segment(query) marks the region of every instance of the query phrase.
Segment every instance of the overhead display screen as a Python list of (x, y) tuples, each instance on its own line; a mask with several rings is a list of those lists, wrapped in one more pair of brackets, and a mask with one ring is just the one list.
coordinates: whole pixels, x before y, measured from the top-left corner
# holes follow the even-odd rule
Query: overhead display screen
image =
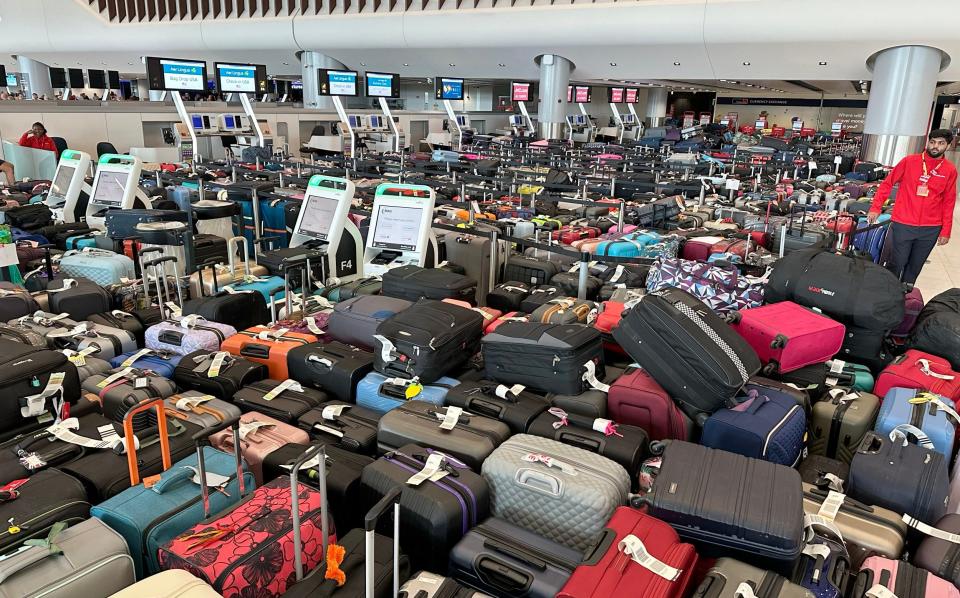
[(70, 68), (68, 71), (70, 87), (74, 89), (81, 89), (85, 87), (85, 83), (84, 79), (83, 70), (81, 69)]
[(117, 90), (120, 89), (120, 77), (118, 71), (108, 71), (108, 78), (109, 88)]
[(64, 68), (50, 68), (49, 70), (51, 87), (58, 89), (66, 88), (68, 85), (66, 71)]
[(391, 73), (365, 72), (366, 96), (371, 97), (399, 98), (399, 74)]
[(320, 69), (318, 73), (319, 95), (326, 96), (347, 96), (352, 97), (358, 95), (358, 73), (355, 71), (347, 71)]
[(576, 86), (574, 89), (575, 101), (578, 103), (588, 103), (592, 101), (592, 97), (591, 88), (588, 86)]
[(217, 89), (222, 93), (266, 93), (267, 87), (267, 75), (265, 65), (226, 63), (217, 62), (214, 66)]
[(568, 85), (567, 92), (567, 102), (572, 104), (573, 100), (573, 86)]
[(625, 97), (624, 102), (632, 104), (637, 103), (638, 99), (638, 89), (634, 88), (626, 88), (625, 93)]
[(623, 87), (609, 87), (608, 90), (608, 98), (609, 102), (614, 103), (620, 103), (624, 102), (625, 91)]
[(511, 101), (516, 102), (526, 102), (530, 100), (530, 92), (531, 84), (526, 82), (511, 82)]
[(463, 100), (464, 96), (464, 80), (461, 78), (455, 78), (437, 77), (435, 80), (435, 98), (441, 100)]
[(205, 62), (186, 60), (147, 57), (146, 61), (149, 86), (150, 90), (171, 91), (184, 91), (203, 92), (207, 90), (207, 67)]
[(89, 70), (88, 73), (90, 87), (93, 89), (103, 89), (107, 88), (107, 76), (106, 71), (100, 70)]

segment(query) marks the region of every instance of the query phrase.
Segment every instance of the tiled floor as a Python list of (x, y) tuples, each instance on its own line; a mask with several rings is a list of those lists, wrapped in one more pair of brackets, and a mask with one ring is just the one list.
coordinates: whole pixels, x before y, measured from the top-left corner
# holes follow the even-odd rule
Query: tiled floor
[[(917, 283), (926, 301), (945, 290), (956, 287), (960, 287), (960, 202), (954, 211), (953, 239), (945, 246), (939, 246), (935, 248), (923, 269)], [(960, 152), (951, 152), (949, 155), (954, 163), (960, 165)]]

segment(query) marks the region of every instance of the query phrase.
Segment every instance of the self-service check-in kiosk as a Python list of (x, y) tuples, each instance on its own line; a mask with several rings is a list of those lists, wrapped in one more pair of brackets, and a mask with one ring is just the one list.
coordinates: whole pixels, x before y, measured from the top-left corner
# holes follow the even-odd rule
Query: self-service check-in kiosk
[(364, 245), (359, 229), (348, 217), (355, 192), (355, 184), (346, 179), (321, 175), (316, 175), (310, 178), (290, 243), (291, 247), (307, 246), (325, 251), (324, 273), (328, 279), (337, 278), (342, 283), (364, 275)]
[(408, 265), (416, 265), (424, 267), (434, 267), (438, 253), (436, 237), (431, 227), (436, 197), (434, 190), (428, 186), (383, 183), (376, 190), (364, 256), (364, 271), (367, 276), (380, 275), (393, 268)]
[[(91, 156), (85, 152), (74, 150), (65, 150), (62, 154), (48, 194), (44, 202), (49, 207), (55, 210), (62, 209), (62, 221), (68, 223), (77, 222), (79, 218), (76, 212), (81, 193), (84, 189), (86, 176), (91, 162)], [(86, 191), (89, 198), (91, 189), (87, 187)]]
[[(130, 209), (135, 207), (142, 162), (140, 158), (133, 156), (110, 154), (105, 154), (99, 159), (86, 212), (86, 223), (90, 228), (105, 229), (105, 211), (112, 209)], [(145, 205), (149, 201), (143, 198)]]

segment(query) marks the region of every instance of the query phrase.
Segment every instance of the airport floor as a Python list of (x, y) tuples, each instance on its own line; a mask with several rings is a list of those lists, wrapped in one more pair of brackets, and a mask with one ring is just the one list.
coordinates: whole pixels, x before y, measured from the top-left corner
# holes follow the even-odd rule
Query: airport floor
[[(960, 287), (960, 202), (954, 211), (953, 238), (946, 246), (939, 246), (935, 248), (923, 269), (917, 283), (925, 299), (928, 300), (943, 291), (951, 288)], [(950, 152), (949, 156), (954, 163), (960, 167), (960, 152)]]

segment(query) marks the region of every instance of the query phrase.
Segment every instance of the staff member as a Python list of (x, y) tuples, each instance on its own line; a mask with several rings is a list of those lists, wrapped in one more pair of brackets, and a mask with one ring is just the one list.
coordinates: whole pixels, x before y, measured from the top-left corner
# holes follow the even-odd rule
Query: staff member
[(891, 237), (891, 256), (888, 268), (900, 277), (901, 281), (912, 285), (916, 281), (925, 262), (935, 245), (946, 245), (950, 239), (956, 195), (957, 171), (954, 165), (943, 156), (953, 140), (952, 131), (938, 128), (929, 134), (925, 152), (903, 158), (881, 184), (873, 200), (868, 216), (868, 223), (875, 223), (880, 214), (884, 203), (891, 193), (893, 185), (900, 183), (888, 233)]
[(53, 139), (47, 136), (47, 131), (41, 122), (35, 122), (29, 131), (25, 132), (21, 137), (19, 141), (20, 146), (51, 151), (56, 153), (57, 149)]

